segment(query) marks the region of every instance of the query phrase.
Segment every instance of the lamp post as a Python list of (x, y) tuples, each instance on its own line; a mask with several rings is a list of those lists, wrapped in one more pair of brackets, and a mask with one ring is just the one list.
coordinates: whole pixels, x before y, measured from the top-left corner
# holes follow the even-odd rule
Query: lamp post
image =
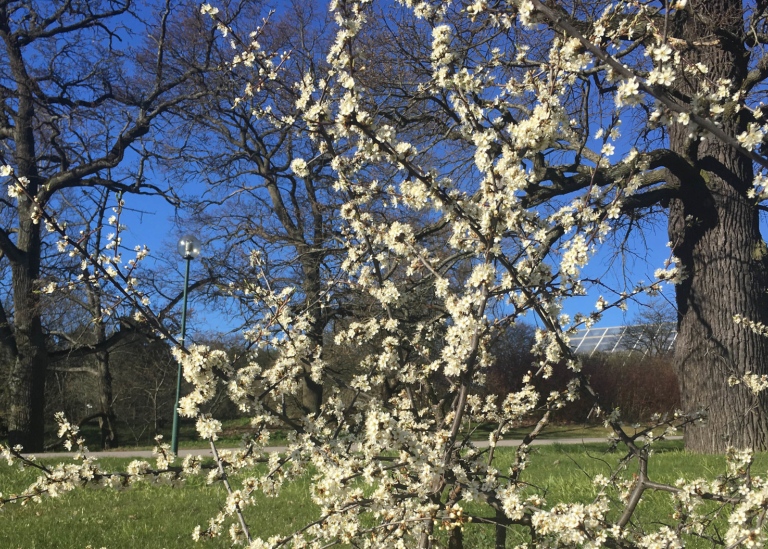
[[(180, 344), (183, 352), (185, 349), (187, 294), (190, 268), (191, 261), (199, 255), (201, 247), (201, 243), (195, 236), (189, 235), (183, 235), (179, 241), (177, 249), (182, 258), (186, 261), (183, 297), (183, 301)], [(178, 366), (175, 402), (174, 400), (172, 431), (171, 451), (174, 455), (178, 455), (178, 438), (179, 426), (178, 409), (180, 397), (182, 373), (182, 366), (180, 361)]]

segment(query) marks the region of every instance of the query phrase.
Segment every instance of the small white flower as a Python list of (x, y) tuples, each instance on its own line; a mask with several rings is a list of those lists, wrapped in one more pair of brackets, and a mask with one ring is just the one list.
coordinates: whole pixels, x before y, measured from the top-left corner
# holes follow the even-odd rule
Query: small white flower
[(759, 124), (754, 123), (750, 123), (747, 130), (741, 133), (737, 138), (744, 148), (751, 151), (763, 140), (764, 130)]
[(617, 106), (630, 105), (634, 105), (640, 102), (641, 98), (639, 87), (639, 84), (636, 77), (631, 78), (633, 79), (623, 81), (619, 84), (615, 100)]
[(200, 12), (201, 14), (206, 15), (206, 14), (212, 16), (216, 15), (219, 11), (219, 9), (210, 5), (211, 4), (205, 3), (201, 6)]
[(293, 173), (302, 178), (307, 177), (309, 174), (308, 166), (305, 160), (301, 158), (297, 158), (292, 161), (290, 166)]

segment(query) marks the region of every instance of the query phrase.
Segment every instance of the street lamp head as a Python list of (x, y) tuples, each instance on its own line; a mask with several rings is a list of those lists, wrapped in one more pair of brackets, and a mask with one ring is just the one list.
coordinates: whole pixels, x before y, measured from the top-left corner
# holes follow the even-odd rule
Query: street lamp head
[(199, 239), (192, 235), (183, 235), (178, 243), (177, 249), (182, 258), (188, 260), (195, 259), (200, 254), (201, 248), (201, 243)]

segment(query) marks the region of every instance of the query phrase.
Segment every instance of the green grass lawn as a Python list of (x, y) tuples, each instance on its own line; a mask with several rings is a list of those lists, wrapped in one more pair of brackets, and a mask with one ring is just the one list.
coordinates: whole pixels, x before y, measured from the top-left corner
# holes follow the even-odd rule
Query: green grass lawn
[[(607, 437), (610, 431), (601, 425), (567, 424), (555, 424), (546, 425), (538, 439)], [(242, 436), (250, 430), (248, 418), (225, 420), (222, 426), (222, 433), (219, 440), (219, 447), (237, 447), (241, 442)], [(193, 421), (184, 420), (180, 423), (179, 442), (179, 447), (183, 449), (208, 448), (208, 443), (199, 439)], [(86, 446), (94, 451), (99, 449), (99, 435), (98, 428), (94, 425), (85, 425), (81, 432), (86, 442)], [(471, 432), (473, 440), (487, 440), (491, 429), (484, 425), (467, 425), (464, 432)], [(154, 446), (154, 442), (148, 437), (138, 443), (130, 443), (128, 436), (123, 436), (124, 445), (117, 449), (144, 449), (151, 450)], [(532, 426), (513, 428), (504, 435), (505, 439), (521, 439), (531, 431)], [(278, 446), (285, 444), (286, 439), (285, 432), (281, 430), (273, 430), (270, 439), (270, 444)], [(163, 433), (164, 441), (170, 443), (171, 435), (170, 431)], [(630, 434), (634, 431), (630, 426), (624, 429)]]
[[(237, 447), (241, 443), (243, 435), (251, 431), (249, 418), (241, 418), (227, 420), (222, 422), (223, 429), (219, 443), (221, 447)], [(208, 443), (200, 439), (196, 430), (195, 421), (182, 418), (179, 425), (179, 448), (208, 448)], [(118, 431), (122, 445), (118, 449), (144, 449), (151, 450), (155, 445), (153, 437), (148, 434), (137, 441), (126, 432)], [(86, 424), (81, 429), (81, 434), (85, 441), (86, 446), (93, 451), (100, 450), (100, 435), (98, 426), (94, 424)], [(272, 431), (270, 436), (271, 444), (278, 445), (284, 444), (286, 439), (284, 431), (277, 429)], [(169, 427), (161, 432), (164, 442), (171, 443), (171, 431)], [(56, 435), (51, 430), (46, 439), (53, 443)], [(60, 445), (50, 451), (62, 451), (64, 447)]]
[[(83, 549), (90, 544), (93, 548), (128, 549), (148, 547), (169, 549), (190, 547), (192, 529), (215, 515), (224, 496), (224, 487), (219, 484), (207, 486), (203, 478), (192, 478), (177, 486), (160, 486), (144, 483), (126, 490), (90, 489), (79, 490), (57, 499), (45, 499), (41, 504), (9, 505), (0, 514), (0, 548), (19, 549)], [(605, 445), (555, 445), (534, 448), (531, 464), (522, 478), (544, 491), (550, 504), (560, 501), (590, 501), (596, 492), (588, 478), (598, 473), (607, 474), (622, 454), (605, 452)], [(308, 498), (308, 476), (292, 484), (277, 498), (264, 498), (248, 511), (248, 520), (253, 533), (263, 537), (292, 531), (317, 516), (317, 510)], [(725, 459), (720, 456), (694, 456), (681, 451), (681, 442), (661, 444), (651, 463), (650, 473), (654, 480), (671, 482), (678, 478), (714, 477), (725, 471)], [(651, 494), (641, 503), (638, 513), (648, 521), (667, 522), (671, 507), (668, 496)], [(3, 463), (0, 467), (0, 490), (6, 495), (25, 488), (36, 475), (32, 472), (21, 472)], [(469, 525), (465, 532), (465, 548), (492, 548), (493, 532), (490, 526)], [(755, 460), (754, 475), (765, 475), (768, 468), (768, 454), (761, 454)], [(498, 449), (499, 469), (503, 470), (513, 457), (512, 449)], [(526, 540), (524, 531), (513, 529), (508, 537), (508, 548)], [(122, 469), (129, 460), (101, 459), (104, 468)], [(202, 547), (229, 547), (228, 539), (203, 542)], [(469, 504), (466, 512), (489, 517), (487, 509)], [(712, 546), (693, 542), (687, 547), (707, 547)]]
[[(577, 423), (553, 423), (546, 425), (537, 438), (540, 439), (548, 439), (573, 438), (577, 439), (598, 437), (607, 439), (612, 431), (601, 424), (596, 425)], [(482, 425), (465, 426), (465, 430), (471, 432), (473, 440), (487, 440), (491, 430), (489, 426)], [(522, 439), (532, 431), (533, 425), (515, 427), (505, 434), (504, 438), (509, 440)], [(639, 430), (629, 426), (624, 426), (623, 430), (629, 434), (634, 434)]]
[[(56, 499), (46, 498), (39, 504), (7, 505), (0, 514), (0, 549), (34, 549), (102, 547), (110, 549), (167, 548), (185, 548), (193, 545), (191, 534), (196, 524), (205, 527), (209, 518), (217, 513), (226, 493), (222, 484), (207, 485), (203, 476), (188, 479), (175, 486), (140, 483), (127, 489), (117, 490), (88, 488), (74, 491)], [(308, 497), (308, 479), (303, 479), (289, 485), (279, 498), (264, 498), (249, 510), (250, 525), (260, 536), (291, 532), (317, 511)], [(5, 495), (26, 487), (37, 475), (31, 471), (19, 472), (16, 467), (9, 467), (4, 463), (0, 467), (0, 489)], [(104, 469), (123, 470), (131, 460), (107, 458), (100, 461)], [(231, 547), (227, 536), (219, 539), (206, 541), (200, 547)]]

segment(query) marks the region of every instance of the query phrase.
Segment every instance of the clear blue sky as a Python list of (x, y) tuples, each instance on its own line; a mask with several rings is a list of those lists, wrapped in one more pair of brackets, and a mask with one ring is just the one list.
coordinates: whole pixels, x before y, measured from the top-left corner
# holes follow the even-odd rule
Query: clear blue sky
[[(630, 236), (627, 244), (632, 253), (621, 255), (611, 241), (607, 242), (584, 270), (584, 277), (599, 280), (601, 284), (616, 290), (628, 289), (638, 282), (652, 280), (654, 271), (663, 266), (670, 253), (667, 243), (666, 227), (662, 216), (658, 216), (657, 222)], [(137, 244), (146, 244), (151, 250), (147, 263), (148, 267), (162, 270), (167, 278), (175, 276), (169, 269), (175, 269), (180, 285), (183, 278), (183, 262), (176, 252), (176, 243), (184, 231), (176, 225), (174, 208), (162, 199), (139, 196), (127, 196), (123, 221), (129, 228), (123, 235), (123, 244), (130, 248)], [(190, 331), (228, 330), (239, 323), (216, 311), (193, 305), (190, 320)], [(587, 296), (568, 300), (565, 304), (563, 312), (570, 314), (592, 312), (598, 297), (602, 294), (609, 302), (616, 296), (607, 289), (593, 286)], [(615, 326), (631, 323), (638, 312), (639, 306), (631, 301), (626, 312), (614, 309), (605, 312), (598, 326)], [(668, 284), (663, 284), (663, 296), (674, 302), (674, 287)], [(203, 248), (201, 256), (212, 253), (210, 249)], [(647, 302), (649, 297), (642, 295), (637, 300)]]

